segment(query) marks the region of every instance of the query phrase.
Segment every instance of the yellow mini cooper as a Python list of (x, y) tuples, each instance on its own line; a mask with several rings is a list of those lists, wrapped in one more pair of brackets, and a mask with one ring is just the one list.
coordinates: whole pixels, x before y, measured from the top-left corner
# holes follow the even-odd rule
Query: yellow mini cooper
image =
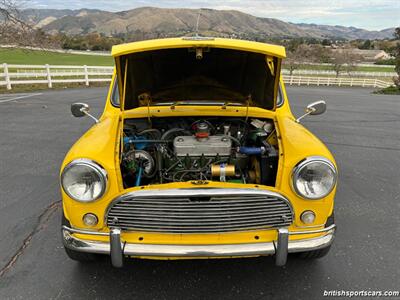
[(98, 120), (90, 114), (88, 104), (76, 103), (70, 108), (75, 117), (90, 116), (97, 123), (85, 133), (68, 152), (62, 165), (60, 177), (63, 203), (62, 237), (67, 255), (73, 260), (90, 261), (108, 254), (114, 267), (121, 267), (128, 258), (167, 259), (235, 258), (274, 255), (276, 265), (283, 266), (289, 253), (295, 253), (304, 258), (318, 258), (327, 254), (334, 238), (334, 199), (337, 177), (336, 164), (331, 154), (319, 140), (298, 122), (301, 117), (323, 113), (326, 108), (324, 100), (307, 105), (305, 114), (297, 119), (292, 115), (281, 75), (281, 65), (286, 50), (280, 46), (240, 40), (196, 37), (188, 37), (137, 42), (115, 46), (112, 51), (116, 67), (102, 116)]

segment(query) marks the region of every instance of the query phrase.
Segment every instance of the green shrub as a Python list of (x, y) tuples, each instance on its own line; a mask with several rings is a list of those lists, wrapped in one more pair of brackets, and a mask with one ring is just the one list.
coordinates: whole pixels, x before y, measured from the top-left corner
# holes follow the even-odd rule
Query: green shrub
[(395, 58), (389, 58), (391, 59), (379, 60), (374, 63), (376, 65), (395, 65)]
[(389, 87), (375, 91), (373, 92), (376, 94), (385, 94), (396, 95), (400, 95), (400, 87), (392, 86)]

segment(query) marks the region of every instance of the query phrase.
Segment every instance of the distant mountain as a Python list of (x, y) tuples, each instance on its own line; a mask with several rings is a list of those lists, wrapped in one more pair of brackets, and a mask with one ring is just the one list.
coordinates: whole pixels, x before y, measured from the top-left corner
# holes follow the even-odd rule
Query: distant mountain
[(65, 16), (76, 16), (80, 15), (83, 11), (92, 12), (90, 13), (99, 12), (99, 10), (93, 10), (89, 9), (81, 10), (59, 9), (27, 9), (22, 12), (22, 13), (26, 21), (27, 20), (35, 23), (39, 23), (42, 20), (49, 17), (53, 17), (53, 18), (57, 19), (61, 18)]
[[(68, 34), (84, 34), (92, 32), (103, 33), (107, 35), (124, 34), (134, 34), (145, 37), (162, 37), (193, 34), (197, 17), (200, 11), (199, 9), (170, 9), (150, 7), (142, 7), (126, 11), (118, 12), (110, 12), (90, 9), (72, 10), (38, 9), (28, 9), (23, 12), (24, 18), (46, 31), (51, 33), (60, 32)], [(394, 28), (377, 31), (370, 31), (353, 27), (307, 24), (297, 24), (281, 21), (277, 19), (257, 17), (234, 10), (223, 10), (201, 9), (201, 16), (199, 26), (199, 33), (210, 36), (221, 36), (258, 39), (264, 39), (270, 37), (284, 38), (299, 37), (316, 38), (320, 39), (327, 38), (364, 39), (381, 39), (393, 37)]]
[(394, 35), (395, 28), (389, 28), (379, 31), (370, 31), (354, 27), (348, 27), (336, 25), (336, 26), (325, 25), (307, 24), (302, 23), (295, 25), (309, 32), (313, 32), (317, 35), (323, 35), (333, 37), (340, 37), (345, 38), (350, 40), (359, 39), (378, 39), (393, 38), (393, 33)]

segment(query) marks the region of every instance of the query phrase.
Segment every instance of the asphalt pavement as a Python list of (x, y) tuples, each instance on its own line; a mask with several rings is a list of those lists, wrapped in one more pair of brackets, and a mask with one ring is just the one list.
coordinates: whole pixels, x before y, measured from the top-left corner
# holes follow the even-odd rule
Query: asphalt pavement
[(0, 299), (320, 299), (328, 290), (371, 291), (400, 290), (400, 217), (400, 96), (375, 95), (368, 89), (348, 88), (288, 87), (293, 113), (299, 116), (307, 103), (321, 99), (327, 100), (328, 110), (324, 115), (308, 117), (302, 122), (325, 142), (337, 159), (339, 170), (339, 183), (335, 207), (335, 216), (338, 227), (337, 236), (330, 253), (323, 259), (311, 261), (290, 257), (285, 267), (276, 267), (271, 257), (241, 259), (169, 261), (131, 260), (123, 269), (113, 269), (108, 261), (93, 264), (83, 265), (68, 259), (64, 252), (60, 236), (60, 194), (58, 184), (59, 167), (64, 156), (75, 140), (93, 124), (90, 118), (74, 119), (70, 113), (70, 103), (87, 102), (96, 116), (101, 114), (106, 96), (106, 88), (72, 89), (47, 91), (36, 93), (0, 95)]

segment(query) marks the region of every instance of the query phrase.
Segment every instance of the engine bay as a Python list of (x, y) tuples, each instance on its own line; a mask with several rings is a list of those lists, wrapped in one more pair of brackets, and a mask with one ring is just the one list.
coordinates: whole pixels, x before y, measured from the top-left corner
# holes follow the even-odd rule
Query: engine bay
[(274, 186), (276, 177), (279, 154), (274, 121), (267, 119), (224, 117), (163, 117), (165, 118), (139, 119), (127, 119), (124, 123), (122, 156), (121, 165), (122, 176), (125, 188), (154, 184), (190, 181), (214, 181), (236, 183), (253, 183)]

